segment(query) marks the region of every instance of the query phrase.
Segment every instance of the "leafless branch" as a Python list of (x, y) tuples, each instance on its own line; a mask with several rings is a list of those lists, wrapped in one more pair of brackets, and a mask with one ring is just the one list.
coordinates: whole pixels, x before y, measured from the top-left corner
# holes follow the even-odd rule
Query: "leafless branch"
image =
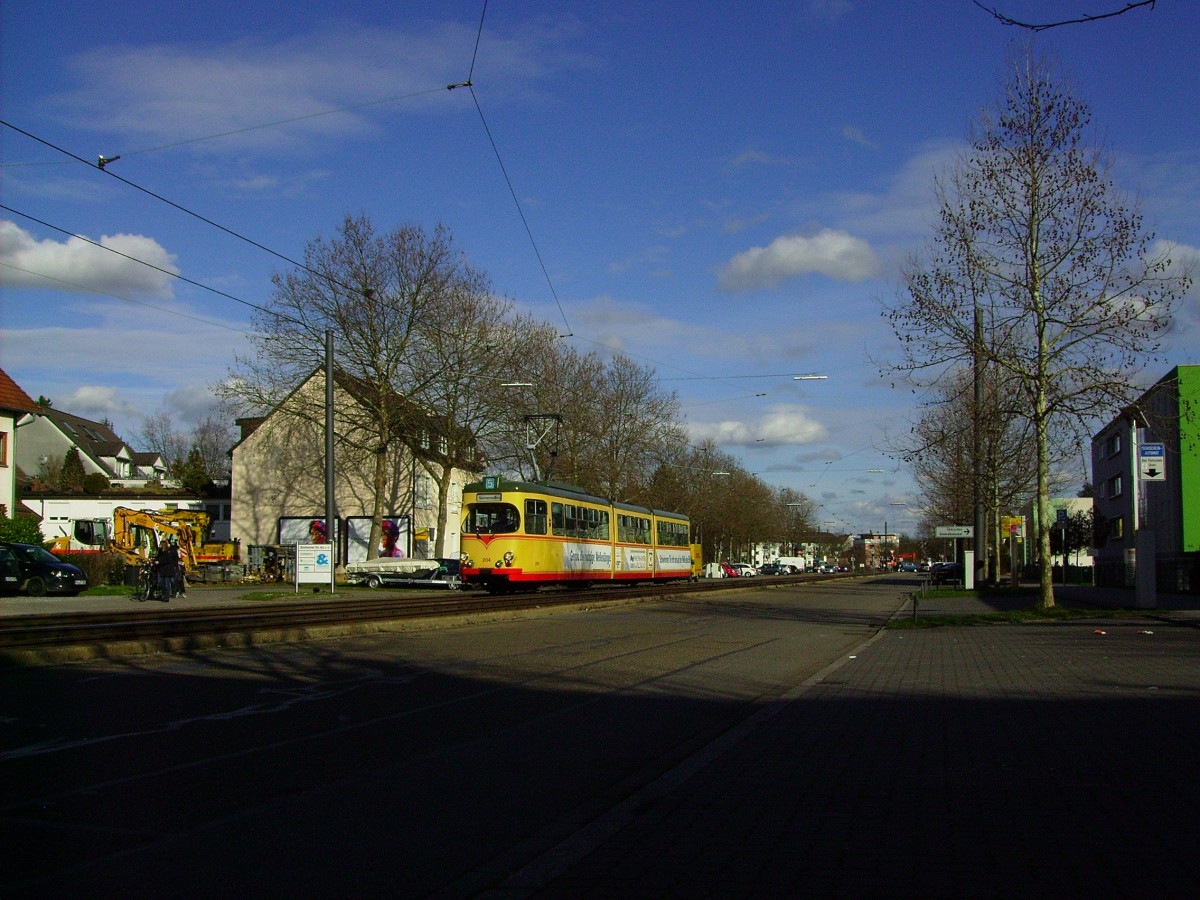
[(973, 0), (976, 6), (988, 13), (1003, 24), (1026, 29), (1034, 32), (1038, 32), (1061, 26), (1094, 22), (1122, 15), (1134, 9), (1145, 7), (1155, 8), (1156, 0), (1132, 0), (1120, 9), (1115, 9), (1108, 12), (1094, 15), (1086, 15), (1075, 18), (1051, 22), (1037, 23), (1023, 22), (1010, 17), (1002, 13), (997, 8), (985, 6), (980, 0)]

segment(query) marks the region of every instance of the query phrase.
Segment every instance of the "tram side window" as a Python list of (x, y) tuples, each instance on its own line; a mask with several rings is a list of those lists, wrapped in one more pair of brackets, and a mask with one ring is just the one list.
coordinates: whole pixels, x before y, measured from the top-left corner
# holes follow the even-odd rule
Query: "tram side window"
[(579, 523), (578, 518), (579, 511), (574, 504), (564, 504), (555, 502), (552, 506), (552, 522), (553, 532), (556, 536), (573, 537), (578, 536)]
[(610, 540), (611, 536), (609, 514), (607, 510), (587, 508), (588, 521), (587, 536), (595, 539)]
[(527, 499), (525, 506), (525, 534), (547, 535), (547, 505), (545, 500)]
[(650, 537), (649, 520), (640, 517), (618, 514), (618, 540), (622, 542), (644, 544), (650, 544)]
[(687, 525), (679, 523), (663, 521), (658, 521), (657, 528), (658, 545), (680, 547), (689, 545), (689, 533)]
[[(555, 502), (551, 506), (551, 521), (552, 533), (557, 536), (608, 540), (610, 536), (609, 515), (608, 511), (599, 509)], [(529, 515), (527, 507), (527, 519)]]

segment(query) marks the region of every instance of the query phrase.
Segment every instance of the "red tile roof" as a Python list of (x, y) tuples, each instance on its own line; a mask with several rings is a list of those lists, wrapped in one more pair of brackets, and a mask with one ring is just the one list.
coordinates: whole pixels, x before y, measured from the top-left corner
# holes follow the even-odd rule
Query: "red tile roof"
[(38, 412), (39, 410), (34, 400), (28, 396), (4, 370), (0, 368), (0, 409), (24, 412)]

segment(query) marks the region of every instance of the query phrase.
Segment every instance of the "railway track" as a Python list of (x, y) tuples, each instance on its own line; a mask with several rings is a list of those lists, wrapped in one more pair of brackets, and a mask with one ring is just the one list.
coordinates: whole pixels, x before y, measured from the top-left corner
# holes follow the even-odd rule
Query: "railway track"
[(395, 621), (473, 616), (559, 606), (587, 606), (609, 602), (623, 602), (825, 579), (820, 576), (797, 576), (740, 582), (717, 581), (594, 588), (586, 590), (549, 590), (520, 594), (497, 595), (462, 592), (423, 594), (382, 592), (378, 595), (311, 601), (277, 601), (227, 606), (116, 609), (104, 611), (21, 615), (0, 618), (0, 665), (23, 664), (53, 658), (51, 651), (72, 648), (114, 648), (129, 643), (148, 649), (177, 649), (199, 645), (200, 639), (208, 639), (209, 646), (234, 636), (279, 633), (300, 637), (305, 631)]
[(566, 591), (547, 591), (495, 596), (482, 593), (448, 592), (431, 595), (395, 594), (314, 601), (276, 601), (227, 607), (209, 606), (191, 609), (182, 607), (23, 615), (0, 618), (0, 653), (128, 642), (177, 641), (181, 639), (279, 631), (298, 632), (306, 629), (367, 624), (375, 622), (478, 615), (547, 607), (642, 599), (710, 587), (682, 584)]

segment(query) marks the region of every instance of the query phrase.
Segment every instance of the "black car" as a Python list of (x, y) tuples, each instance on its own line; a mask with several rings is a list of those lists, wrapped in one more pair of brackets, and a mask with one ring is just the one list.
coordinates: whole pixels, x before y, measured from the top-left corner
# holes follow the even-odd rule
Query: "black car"
[(82, 569), (55, 556), (40, 546), (18, 543), (0, 543), (0, 548), (8, 550), (15, 559), (19, 569), (20, 584), (18, 588), (31, 596), (41, 596), (47, 594), (76, 595), (88, 587), (88, 580)]
[(13, 551), (4, 546), (0, 546), (0, 593), (14, 593), (19, 591), (22, 582), (20, 566)]
[(931, 579), (935, 585), (948, 584), (952, 584), (962, 582), (964, 577), (964, 571), (962, 563), (953, 562), (936, 564), (931, 568)]

